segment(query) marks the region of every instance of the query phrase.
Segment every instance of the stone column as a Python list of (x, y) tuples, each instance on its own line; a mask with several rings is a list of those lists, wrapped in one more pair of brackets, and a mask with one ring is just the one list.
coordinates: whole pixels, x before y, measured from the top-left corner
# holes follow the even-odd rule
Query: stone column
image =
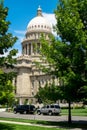
[(29, 55), (29, 44), (27, 44), (27, 55)]

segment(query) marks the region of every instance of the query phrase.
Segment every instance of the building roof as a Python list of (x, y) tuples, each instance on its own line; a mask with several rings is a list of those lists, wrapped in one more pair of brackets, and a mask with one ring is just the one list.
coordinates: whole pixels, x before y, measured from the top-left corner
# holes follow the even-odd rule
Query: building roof
[(35, 32), (33, 31), (37, 32), (35, 31), (47, 32), (45, 31), (49, 32), (52, 32), (52, 28), (50, 23), (47, 19), (43, 17), (42, 13), (42, 9), (39, 7), (38, 6), (37, 12), (37, 16), (32, 19), (28, 24), (27, 28), (27, 32)]

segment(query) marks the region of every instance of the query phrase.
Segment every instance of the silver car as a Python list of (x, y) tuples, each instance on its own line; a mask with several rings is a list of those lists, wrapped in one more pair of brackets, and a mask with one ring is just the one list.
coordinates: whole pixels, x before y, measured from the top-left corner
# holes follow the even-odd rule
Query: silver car
[(41, 107), (43, 108), (37, 109), (37, 113), (38, 115), (42, 114), (53, 115), (59, 115), (61, 111), (61, 109), (59, 105), (57, 104), (52, 104), (48, 105)]

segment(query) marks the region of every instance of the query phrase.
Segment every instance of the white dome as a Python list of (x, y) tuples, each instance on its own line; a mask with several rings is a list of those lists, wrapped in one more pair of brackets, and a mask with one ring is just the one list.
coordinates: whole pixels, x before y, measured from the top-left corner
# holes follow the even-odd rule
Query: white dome
[(39, 7), (37, 11), (37, 16), (34, 18), (28, 23), (27, 30), (28, 34), (30, 32), (38, 32), (36, 31), (41, 32), (47, 32), (51, 33), (52, 32), (51, 28), (52, 29), (50, 22), (42, 16), (42, 11), (40, 7)]

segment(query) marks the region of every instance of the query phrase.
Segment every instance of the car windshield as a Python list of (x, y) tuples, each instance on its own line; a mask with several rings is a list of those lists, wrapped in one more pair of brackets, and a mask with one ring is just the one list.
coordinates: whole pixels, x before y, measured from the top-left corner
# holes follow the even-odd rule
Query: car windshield
[(16, 108), (21, 108), (21, 105), (17, 105)]
[(55, 108), (60, 108), (60, 106), (56, 105), (55, 104)]

